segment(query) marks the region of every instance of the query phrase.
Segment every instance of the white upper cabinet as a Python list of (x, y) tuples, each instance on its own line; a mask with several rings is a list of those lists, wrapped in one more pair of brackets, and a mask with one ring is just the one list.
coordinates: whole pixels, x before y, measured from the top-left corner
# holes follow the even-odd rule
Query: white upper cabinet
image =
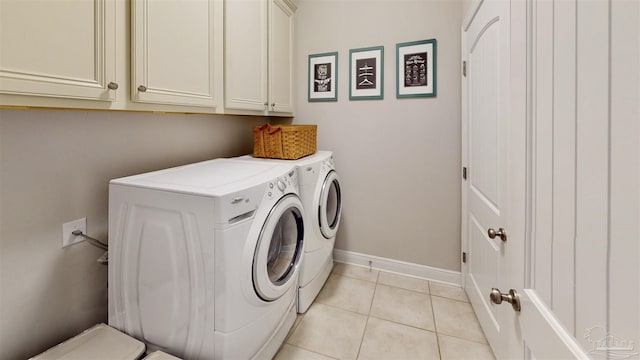
[(281, 0), (269, 0), (269, 58), (268, 62), (269, 66), (269, 111), (281, 113), (293, 113), (293, 81), (292, 77), (293, 41), (293, 8), (291, 3)]
[(131, 87), (132, 101), (138, 102), (215, 107), (215, 81), (223, 81), (216, 78), (214, 70), (217, 65), (216, 52), (222, 50), (214, 49), (216, 42), (214, 38), (218, 22), (222, 22), (222, 2), (218, 0), (163, 1), (132, 0), (131, 28), (132, 54), (131, 65)]
[(109, 101), (115, 101), (118, 85), (115, 78), (116, 60), (115, 29), (116, 20), (115, 11), (115, 1), (107, 0), (79, 1), (17, 0), (1, 0), (0, 5), (0, 93)]
[(284, 115), (293, 115), (292, 79), (292, 53), (293, 15), (295, 8), (294, 2), (283, 0), (226, 0), (225, 5), (225, 112)]
[(0, 0), (0, 106), (78, 108), (87, 109), (216, 113), (293, 116), (292, 63), (294, 0), (191, 0), (185, 1), (113, 0), (52, 1), (46, 0)]
[(225, 109), (231, 109), (265, 111), (267, 102), (267, 0), (225, 0)]

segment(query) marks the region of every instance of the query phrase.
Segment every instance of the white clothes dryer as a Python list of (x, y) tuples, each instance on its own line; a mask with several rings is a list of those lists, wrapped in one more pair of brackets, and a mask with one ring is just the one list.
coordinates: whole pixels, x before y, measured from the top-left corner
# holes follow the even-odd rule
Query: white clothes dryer
[(312, 155), (296, 160), (284, 160), (255, 158), (249, 155), (237, 158), (247, 161), (287, 164), (295, 164), (298, 174), (300, 196), (304, 207), (305, 233), (305, 252), (300, 274), (297, 311), (303, 314), (308, 309), (328, 278), (333, 266), (333, 250), (335, 242), (335, 236), (340, 223), (342, 206), (342, 196), (340, 180), (333, 161), (333, 151), (318, 151)]
[(113, 180), (110, 184), (109, 205), (110, 258), (109, 271), (109, 324), (114, 327), (144, 342), (150, 350), (162, 350), (187, 359), (272, 359), (295, 320), (297, 287), (299, 279), (299, 263), (303, 255), (304, 233), (303, 207), (297, 192), (297, 173), (291, 164), (251, 163), (230, 159), (217, 159), (210, 161)]

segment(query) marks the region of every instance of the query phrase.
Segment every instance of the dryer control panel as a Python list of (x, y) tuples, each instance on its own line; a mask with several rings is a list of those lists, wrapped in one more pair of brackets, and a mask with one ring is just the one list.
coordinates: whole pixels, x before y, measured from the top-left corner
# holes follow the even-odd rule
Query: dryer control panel
[(333, 161), (333, 157), (323, 161), (322, 164), (322, 170), (325, 171), (329, 171), (335, 169)]

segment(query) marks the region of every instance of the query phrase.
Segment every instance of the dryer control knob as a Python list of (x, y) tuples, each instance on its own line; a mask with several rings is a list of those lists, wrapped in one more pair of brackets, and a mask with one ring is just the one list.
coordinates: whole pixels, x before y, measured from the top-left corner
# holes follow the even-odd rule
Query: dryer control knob
[(278, 180), (277, 183), (277, 187), (279, 190), (283, 192), (286, 188), (286, 184), (281, 180)]

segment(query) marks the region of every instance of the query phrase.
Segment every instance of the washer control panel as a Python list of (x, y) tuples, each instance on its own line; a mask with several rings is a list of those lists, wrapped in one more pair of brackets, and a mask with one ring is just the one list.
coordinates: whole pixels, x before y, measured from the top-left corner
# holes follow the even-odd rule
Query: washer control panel
[(275, 196), (280, 196), (287, 192), (293, 191), (297, 183), (297, 174), (295, 170), (294, 170), (269, 182), (267, 195), (269, 199), (273, 198)]

